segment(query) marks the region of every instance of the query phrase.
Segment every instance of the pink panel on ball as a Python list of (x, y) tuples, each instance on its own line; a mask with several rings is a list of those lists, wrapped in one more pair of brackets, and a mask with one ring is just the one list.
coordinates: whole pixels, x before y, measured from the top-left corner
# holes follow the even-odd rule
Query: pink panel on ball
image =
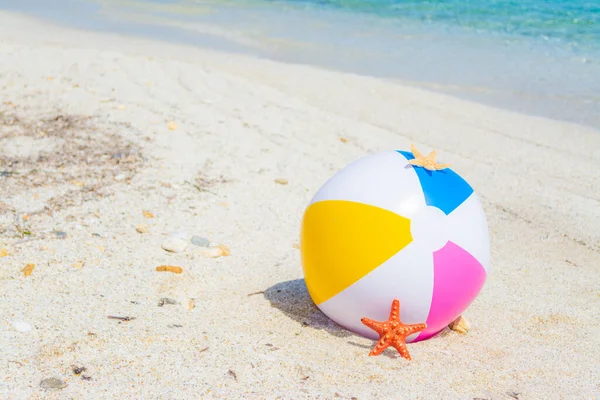
[(448, 242), (443, 248), (434, 252), (434, 282), (432, 302), (426, 323), (427, 327), (415, 340), (415, 342), (427, 339), (438, 333), (457, 317), (462, 314), (476, 297), (482, 288), (486, 278), (486, 273), (482, 265), (469, 253), (452, 242)]

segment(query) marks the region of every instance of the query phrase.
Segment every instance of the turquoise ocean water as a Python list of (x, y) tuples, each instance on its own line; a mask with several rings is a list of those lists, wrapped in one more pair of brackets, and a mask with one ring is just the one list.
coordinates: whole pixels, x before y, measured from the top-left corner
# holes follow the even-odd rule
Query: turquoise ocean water
[(305, 63), (400, 81), (522, 112), (577, 122), (600, 129), (600, 0), (291, 0), (56, 0), (52, 2), (41, 0), (0, 0), (0, 8), (22, 11), (77, 27), (142, 35), (231, 51), (245, 52), (286, 62)]

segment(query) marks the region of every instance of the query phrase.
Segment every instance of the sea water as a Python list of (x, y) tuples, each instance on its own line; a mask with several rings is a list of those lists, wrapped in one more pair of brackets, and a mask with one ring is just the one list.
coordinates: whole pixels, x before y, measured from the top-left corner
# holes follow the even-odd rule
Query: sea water
[(57, 0), (50, 2), (39, 0), (0, 0), (0, 7), (23, 11), (82, 28), (108, 30), (178, 41), (230, 51), (246, 52), (287, 62), (305, 63), (394, 80), (526, 113), (576, 122), (600, 129), (600, 0), (220, 0)]

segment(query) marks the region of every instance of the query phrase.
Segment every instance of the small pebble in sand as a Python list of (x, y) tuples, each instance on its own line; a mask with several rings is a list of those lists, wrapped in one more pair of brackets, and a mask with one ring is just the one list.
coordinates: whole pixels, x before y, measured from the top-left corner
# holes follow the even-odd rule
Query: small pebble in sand
[(210, 241), (206, 238), (198, 236), (192, 236), (191, 241), (192, 244), (199, 247), (209, 247), (210, 243)]
[(174, 121), (170, 121), (172, 122), (169, 122), (167, 126), (169, 130), (173, 131), (177, 129), (178, 127), (177, 123), (174, 122)]
[(138, 224), (136, 227), (136, 231), (139, 233), (143, 234), (148, 232), (148, 226), (144, 224)]
[(83, 366), (79, 367), (75, 366), (72, 366), (72, 370), (75, 375), (79, 375), (86, 371), (87, 369), (87, 368)]
[(27, 276), (31, 276), (32, 273), (34, 268), (35, 268), (35, 264), (28, 264), (22, 269), (23, 274), (27, 277)]
[(203, 248), (200, 250), (200, 254), (207, 257), (211, 258), (215, 258), (219, 257), (223, 255), (223, 251), (221, 248), (217, 247), (212, 247), (208, 248)]
[(118, 105), (116, 108), (119, 110), (125, 110), (126, 106), (122, 104)]
[(165, 305), (178, 305), (181, 303), (175, 299), (164, 297), (165, 298), (161, 298), (158, 303), (158, 307), (162, 307)]
[(119, 174), (114, 177), (114, 178), (116, 181), (120, 181), (124, 180), (127, 176), (124, 174)]
[(279, 178), (277, 180), (276, 178), (274, 182), (281, 185), (286, 185), (288, 184), (288, 180), (287, 179)]
[(40, 386), (42, 389), (49, 390), (58, 390), (63, 389), (68, 386), (67, 385), (64, 381), (59, 378), (55, 377), (51, 377), (53, 378), (47, 378), (43, 380), (40, 382)]
[(142, 211), (142, 215), (146, 218), (150, 218), (148, 219), (154, 218), (154, 216), (151, 212), (147, 211)]
[(9, 254), (7, 250), (5, 249), (0, 249), (0, 257), (7, 257)]
[(164, 240), (161, 246), (164, 250), (175, 253), (179, 253), (184, 251), (188, 245), (189, 241), (179, 236), (175, 235), (171, 235)]
[(195, 308), (195, 299), (189, 299), (187, 303), (187, 306), (188, 310), (191, 310)]
[(175, 266), (171, 266), (164, 265), (156, 267), (156, 271), (161, 272), (171, 272), (176, 274), (180, 274), (184, 271), (183, 270), (181, 267)]
[(229, 248), (228, 247), (228, 246), (221, 244), (222, 245), (218, 245), (217, 248), (221, 249), (223, 257), (224, 256), (229, 256), (230, 254), (231, 253)]
[(13, 324), (12, 325), (15, 330), (19, 332), (24, 333), (31, 331), (32, 328), (30, 324), (26, 322), (20, 321), (15, 321), (11, 323)]
[(61, 231), (54, 231), (54, 234), (57, 238), (62, 239), (66, 239), (68, 236), (69, 235), (65, 232)]
[(461, 315), (447, 326), (452, 330), (461, 334), (463, 334), (467, 333), (470, 328), (470, 325), (468, 321)]
[(342, 137), (341, 137), (339, 139), (342, 143), (346, 143), (350, 141), (346, 138)]

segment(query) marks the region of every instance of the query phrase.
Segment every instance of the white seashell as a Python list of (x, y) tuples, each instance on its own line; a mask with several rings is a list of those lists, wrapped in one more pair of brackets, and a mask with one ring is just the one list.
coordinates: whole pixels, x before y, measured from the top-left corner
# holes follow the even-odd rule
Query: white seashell
[(221, 248), (217, 247), (210, 247), (208, 248), (202, 248), (199, 250), (202, 255), (210, 258), (214, 258), (219, 257), (223, 254), (223, 250)]
[(170, 236), (164, 240), (161, 247), (165, 250), (170, 252), (177, 253), (183, 252), (186, 248), (189, 242), (188, 241), (178, 237)]

